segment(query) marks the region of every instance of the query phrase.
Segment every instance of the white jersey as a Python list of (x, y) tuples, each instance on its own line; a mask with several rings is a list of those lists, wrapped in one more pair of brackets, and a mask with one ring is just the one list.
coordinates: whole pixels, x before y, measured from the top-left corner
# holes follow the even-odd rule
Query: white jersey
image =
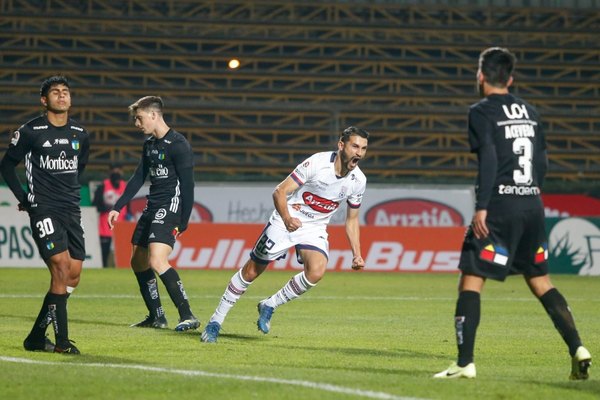
[[(333, 215), (339, 208), (344, 200), (349, 207), (356, 208), (360, 207), (366, 187), (366, 177), (358, 166), (343, 177), (336, 176), (334, 162), (338, 152), (327, 151), (314, 154), (298, 165), (290, 176), (300, 187), (288, 197), (288, 209), (291, 216), (299, 219), (304, 227), (312, 225), (327, 225)], [(276, 209), (272, 215), (269, 222), (284, 227), (283, 221)]]

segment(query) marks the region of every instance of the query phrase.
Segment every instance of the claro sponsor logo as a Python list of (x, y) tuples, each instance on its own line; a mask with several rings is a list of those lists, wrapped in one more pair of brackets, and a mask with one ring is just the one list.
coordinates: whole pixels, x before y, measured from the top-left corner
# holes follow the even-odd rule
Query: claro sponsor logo
[[(196, 222), (212, 222), (213, 218), (212, 213), (205, 207), (202, 204), (195, 202), (192, 209), (189, 222), (193, 223)], [(140, 197), (132, 200), (129, 204), (129, 209), (133, 216), (135, 221), (139, 220), (146, 206), (147, 201), (145, 197)]]
[[(374, 271), (434, 272), (456, 272), (460, 256), (460, 251), (422, 250), (416, 250), (405, 248), (404, 243), (391, 241), (376, 241), (371, 243), (365, 254), (365, 270)], [(229, 269), (238, 268), (247, 259), (253, 243), (248, 243), (242, 239), (220, 239), (212, 246), (186, 246), (177, 241), (169, 260), (179, 268), (220, 269)], [(330, 249), (328, 270), (351, 270), (352, 252), (348, 250)], [(273, 269), (303, 269), (302, 265), (298, 263), (296, 258), (291, 251), (286, 258), (271, 263)]]
[(420, 199), (398, 199), (380, 203), (371, 207), (365, 214), (365, 220), (368, 225), (379, 226), (425, 227), (441, 227), (464, 226), (464, 221), (463, 216), (455, 209), (445, 204), (430, 200)]

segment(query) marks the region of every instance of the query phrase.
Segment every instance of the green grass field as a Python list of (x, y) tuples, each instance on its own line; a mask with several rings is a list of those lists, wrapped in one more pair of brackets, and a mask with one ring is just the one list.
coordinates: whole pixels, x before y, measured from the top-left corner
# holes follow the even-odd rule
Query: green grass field
[[(200, 331), (177, 333), (173, 331), (128, 328), (146, 315), (133, 273), (127, 270), (84, 270), (80, 286), (69, 300), (70, 335), (82, 352), (81, 356), (25, 352), (22, 345), (48, 287), (49, 275), (45, 269), (0, 269), (0, 392), (5, 399), (61, 398), (74, 399), (482, 399), (600, 399), (600, 370), (592, 367), (589, 381), (569, 382), (570, 359), (565, 346), (539, 302), (531, 295), (520, 277), (512, 277), (505, 283), (488, 282), (482, 301), (482, 316), (476, 347), (477, 380), (435, 381), (430, 376), (448, 366), (455, 356), (453, 317), (457, 276), (368, 273), (329, 273), (319, 285), (299, 299), (278, 309), (273, 318), (271, 334), (264, 335), (256, 330), (256, 303), (282, 286), (294, 273), (269, 271), (259, 278), (231, 311), (216, 345), (199, 342)], [(553, 276), (553, 282), (568, 299), (584, 342), (593, 355), (600, 355), (600, 277)], [(181, 275), (194, 311), (204, 325), (213, 311), (233, 271), (182, 271)], [(161, 284), (162, 302), (172, 328), (177, 322), (176, 311)]]

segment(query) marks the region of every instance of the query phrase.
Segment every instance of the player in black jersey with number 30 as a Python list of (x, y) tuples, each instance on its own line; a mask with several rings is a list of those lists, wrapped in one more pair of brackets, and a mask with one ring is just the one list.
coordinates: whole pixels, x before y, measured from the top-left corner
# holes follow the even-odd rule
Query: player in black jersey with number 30
[[(71, 103), (69, 84), (64, 76), (53, 76), (43, 82), (40, 90), (41, 102), (46, 110), (45, 114), (28, 122), (13, 133), (9, 146), (0, 164), (2, 176), (19, 202), (19, 209), (29, 213), (32, 233), (40, 254), (49, 269), (51, 276), (50, 288), (44, 299), (42, 307), (30, 333), (24, 341), (24, 349), (31, 351), (43, 351), (72, 354), (80, 354), (78, 350), (68, 338), (67, 298), (78, 284), (85, 254), (84, 235), (81, 222), (79, 177), (83, 171), (88, 160), (89, 140), (87, 131), (68, 116)], [(27, 191), (23, 190), (15, 168), (24, 158), (27, 180)], [(46, 329), (50, 322), (53, 326), (56, 344), (46, 337)]]
[(455, 325), (459, 359), (446, 370), (434, 375), (435, 378), (475, 378), (474, 349), (475, 337), (480, 317), (480, 294), (487, 278), (502, 281), (510, 274), (522, 274), (530, 290), (540, 301), (567, 345), (572, 359), (571, 380), (587, 379), (592, 356), (582, 344), (566, 300), (552, 284), (548, 276), (547, 261), (547, 247), (543, 206), (539, 192), (547, 167), (545, 138), (537, 112), (531, 105), (509, 93), (515, 61), (514, 55), (505, 49), (495, 47), (483, 51), (480, 56), (477, 80), (482, 100), (472, 106), (469, 111), (469, 140), (472, 150), (478, 157), (478, 172), (476, 192), (476, 211), (464, 241), (459, 264), (461, 275), (455, 314)]
[(180, 318), (175, 330), (182, 331), (198, 328), (200, 324), (197, 318), (192, 314), (187, 296), (177, 271), (169, 265), (168, 257), (172, 250), (176, 237), (186, 230), (194, 199), (193, 154), (190, 145), (183, 135), (169, 127), (163, 119), (163, 102), (160, 97), (147, 95), (128, 107), (137, 127), (150, 137), (144, 142), (142, 158), (134, 174), (127, 184), (125, 191), (108, 216), (108, 223), (112, 229), (120, 211), (140, 189), (149, 174), (151, 183), (146, 207), (138, 222), (132, 238), (133, 249), (131, 261), (131, 265), (139, 284), (141, 294), (149, 312), (147, 318), (131, 326), (136, 327), (167, 328), (167, 323), (159, 296), (155, 272), (158, 273), (179, 313)]

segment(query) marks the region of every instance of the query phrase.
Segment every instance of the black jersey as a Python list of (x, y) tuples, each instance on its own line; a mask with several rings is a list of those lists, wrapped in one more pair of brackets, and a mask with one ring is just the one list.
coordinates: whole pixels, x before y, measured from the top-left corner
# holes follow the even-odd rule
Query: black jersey
[(69, 118), (66, 125), (59, 127), (53, 126), (44, 115), (31, 120), (14, 132), (5, 156), (17, 163), (24, 159), (25, 163), (28, 190), (25, 199), (21, 198), (21, 193), (15, 193), (20, 202), (25, 203), (32, 207), (67, 209), (80, 208), (80, 189), (79, 176), (87, 164), (89, 153), (89, 136), (87, 131), (73, 119)]
[(469, 112), (469, 140), (472, 151), (479, 155), (479, 172), (477, 180), (477, 209), (488, 209), (509, 210), (535, 208), (541, 206), (540, 189), (546, 170), (546, 146), (544, 133), (536, 109), (521, 99), (511, 94), (493, 94), (471, 106)]
[(163, 208), (173, 213), (182, 212), (182, 222), (185, 227), (192, 208), (194, 184), (193, 179), (193, 153), (190, 145), (183, 135), (171, 128), (160, 140), (152, 136), (144, 141), (142, 157), (134, 174), (128, 183), (125, 192), (113, 208), (119, 212), (123, 206), (128, 203), (141, 187), (147, 176), (150, 176), (150, 187), (147, 201), (146, 210), (153, 211)]

